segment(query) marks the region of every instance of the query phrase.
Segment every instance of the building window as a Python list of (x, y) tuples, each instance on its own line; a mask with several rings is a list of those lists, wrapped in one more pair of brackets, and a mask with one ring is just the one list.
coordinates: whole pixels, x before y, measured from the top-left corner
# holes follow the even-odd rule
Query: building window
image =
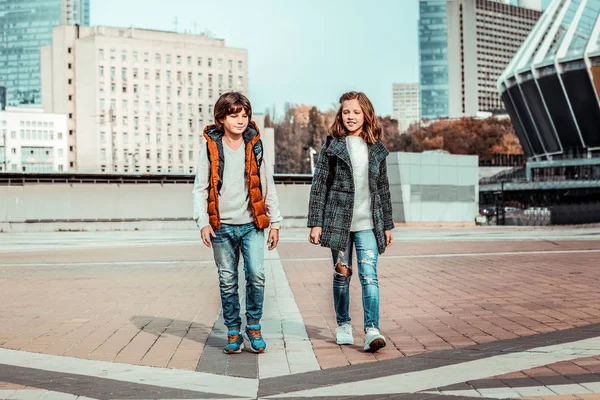
[(122, 61), (126, 61), (127, 59), (127, 53), (124, 49), (122, 52)]
[(177, 61), (177, 65), (181, 65), (182, 58), (181, 55), (177, 55), (176, 59)]
[(104, 60), (104, 49), (99, 49), (98, 52), (98, 56), (99, 60)]
[(160, 80), (160, 70), (156, 69), (158, 70), (155, 70), (155, 78), (156, 80)]
[(190, 66), (192, 65), (192, 58), (193, 57), (189, 56), (187, 58), (187, 65)]
[(241, 61), (238, 61), (238, 69), (239, 71), (243, 69), (243, 61), (239, 60)]
[(68, 63), (68, 69), (72, 69), (72, 64), (70, 63)]
[(157, 64), (161, 63), (161, 57), (160, 53), (156, 53), (155, 56), (155, 63), (159, 63)]
[(72, 95), (69, 95), (68, 98), (69, 101), (72, 101)]
[(104, 66), (99, 66), (99, 75), (100, 77), (104, 77)]
[(72, 79), (68, 79), (68, 84), (71, 85), (72, 83)]
[(197, 60), (197, 66), (200, 67), (202, 66), (202, 57), (198, 57)]
[(209, 68), (212, 67), (212, 58), (208, 58), (208, 59), (207, 63)]
[(170, 64), (171, 62), (171, 56), (172, 55), (168, 54), (165, 56), (166, 64)]
[(134, 62), (138, 62), (138, 53), (139, 52), (135, 51), (132, 53), (132, 57)]

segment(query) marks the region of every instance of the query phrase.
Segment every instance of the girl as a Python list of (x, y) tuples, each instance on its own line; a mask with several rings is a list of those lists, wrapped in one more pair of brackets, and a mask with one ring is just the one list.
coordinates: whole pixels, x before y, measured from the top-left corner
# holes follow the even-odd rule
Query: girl
[(375, 352), (386, 345), (385, 337), (379, 332), (379, 290), (377, 274), (377, 259), (392, 242), (393, 218), (386, 162), (388, 151), (381, 141), (382, 130), (370, 101), (363, 92), (347, 92), (340, 97), (340, 105), (326, 143), (321, 150), (315, 169), (310, 196), (308, 217), (309, 243), (331, 248), (334, 268), (333, 281), (333, 296), (337, 322), (336, 339), (337, 344), (354, 344), (349, 311), (349, 286), (353, 270), (351, 257), (353, 244), (356, 250), (364, 311), (365, 351)]

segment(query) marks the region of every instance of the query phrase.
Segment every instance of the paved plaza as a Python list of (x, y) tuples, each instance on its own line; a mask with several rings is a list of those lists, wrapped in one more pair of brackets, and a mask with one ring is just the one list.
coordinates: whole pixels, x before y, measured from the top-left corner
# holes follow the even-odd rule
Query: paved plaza
[(266, 354), (223, 355), (226, 334), (220, 308), (217, 275), (210, 250), (203, 246), (197, 231), (71, 232), (12, 234), (0, 233), (0, 399), (298, 399), (302, 398), (431, 399), (600, 399), (600, 228), (500, 228), (496, 227), (428, 228), (401, 227), (394, 231), (395, 243), (380, 259), (378, 265), (381, 294), (381, 328), (389, 344), (377, 354), (363, 352), (362, 308), (359, 279), (352, 279), (351, 307), (356, 345), (341, 347), (335, 344), (336, 323), (332, 303), (332, 268), (329, 250), (307, 244), (308, 229), (282, 229), (278, 250), (266, 254), (267, 281), (263, 327), (268, 346)]

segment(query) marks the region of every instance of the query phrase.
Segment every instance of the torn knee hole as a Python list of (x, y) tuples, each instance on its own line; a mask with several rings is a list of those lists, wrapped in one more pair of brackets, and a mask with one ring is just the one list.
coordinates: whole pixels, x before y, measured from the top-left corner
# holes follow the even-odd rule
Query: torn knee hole
[(345, 265), (340, 262), (336, 263), (335, 272), (341, 275), (348, 277), (352, 275), (352, 269)]

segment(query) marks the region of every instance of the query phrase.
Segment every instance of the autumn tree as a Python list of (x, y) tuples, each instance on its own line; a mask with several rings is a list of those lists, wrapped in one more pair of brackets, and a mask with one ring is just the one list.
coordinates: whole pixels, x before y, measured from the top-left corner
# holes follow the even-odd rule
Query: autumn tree
[(309, 146), (313, 148), (318, 152), (321, 148), (326, 138), (327, 133), (327, 129), (324, 122), (324, 118), (322, 114), (316, 107), (312, 107), (309, 112), (308, 121), (308, 125), (307, 127), (310, 138)]

